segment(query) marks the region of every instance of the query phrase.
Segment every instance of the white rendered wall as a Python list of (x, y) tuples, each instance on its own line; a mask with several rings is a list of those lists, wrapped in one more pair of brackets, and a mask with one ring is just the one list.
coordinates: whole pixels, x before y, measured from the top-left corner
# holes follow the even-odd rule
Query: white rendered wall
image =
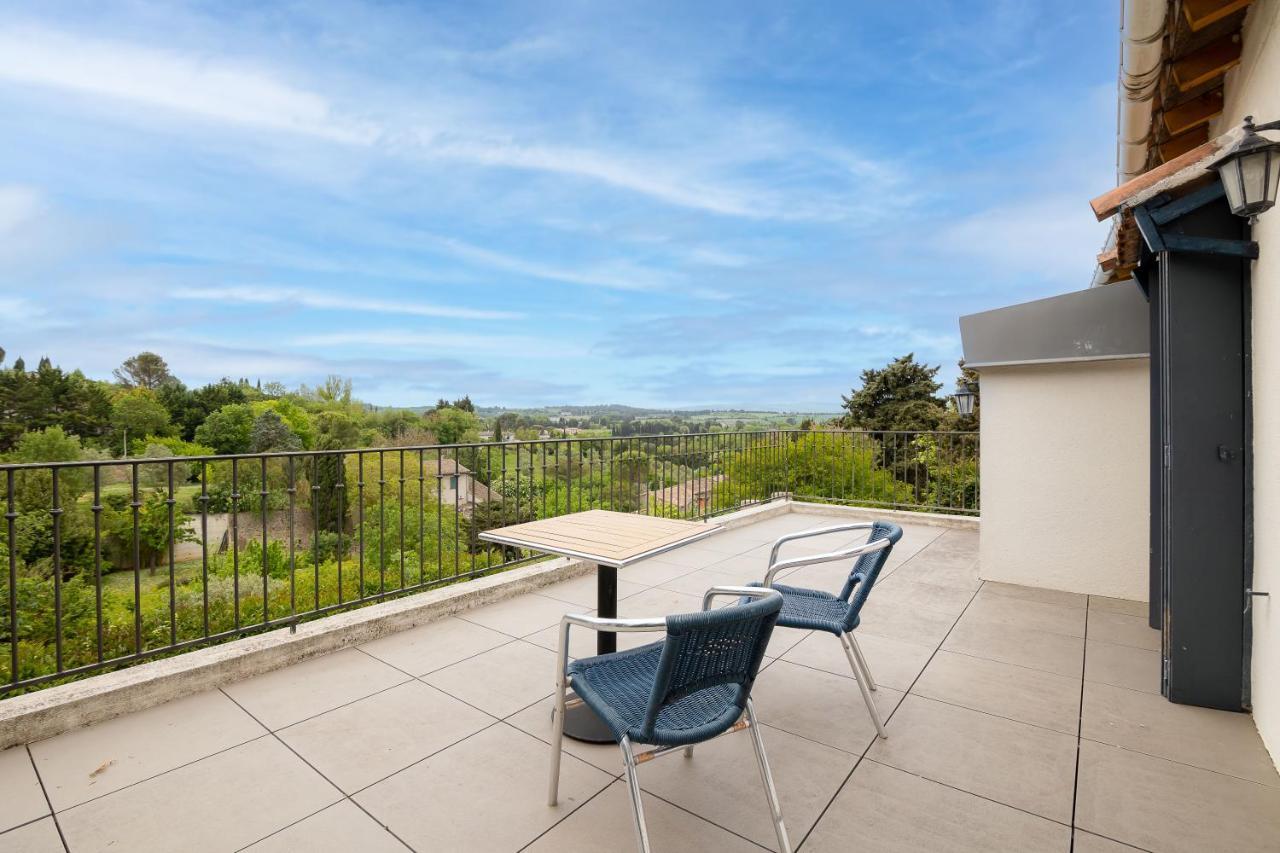
[(1144, 601), (1149, 598), (1149, 359), (1134, 359), (981, 369), (981, 500), (980, 575), (987, 580)]
[[(1260, 257), (1252, 266), (1253, 322), (1252, 326), (1254, 519), (1254, 589), (1271, 591), (1271, 597), (1255, 599), (1253, 609), (1252, 697), (1254, 720), (1272, 757), (1280, 768), (1280, 209), (1274, 209), (1260, 217), (1253, 230), (1253, 237), (1260, 245)], [(1227, 76), (1225, 108), (1213, 131), (1219, 133), (1238, 123), (1244, 115), (1253, 114), (1257, 123), (1280, 119), (1280, 1), (1258, 0), (1251, 5), (1245, 24), (1242, 63)], [(1265, 135), (1280, 138), (1274, 131)]]

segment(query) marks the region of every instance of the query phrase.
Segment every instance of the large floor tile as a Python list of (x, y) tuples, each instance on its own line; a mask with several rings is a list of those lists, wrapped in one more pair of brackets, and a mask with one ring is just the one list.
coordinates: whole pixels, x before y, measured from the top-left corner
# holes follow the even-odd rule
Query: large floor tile
[(234, 850), (262, 838), (339, 800), (342, 794), (273, 737), (269, 735), (63, 812), (58, 817), (71, 850), (110, 853), (118, 851), (167, 853), (180, 848), (186, 853)]
[(353, 793), (492, 724), (494, 718), (419, 681), (411, 681), (281, 730), (279, 736), (324, 775), (347, 793)]
[[(598, 601), (598, 576), (593, 573), (540, 588), (537, 594), (576, 605), (576, 612), (594, 611)], [(647, 585), (628, 580), (620, 573), (617, 583), (617, 597), (620, 599), (647, 589)]]
[(1096, 683), (1086, 683), (1082, 711), (1082, 737), (1273, 786), (1280, 786), (1280, 779), (1249, 715), (1172, 703), (1159, 695)]
[(18, 746), (0, 752), (0, 832), (15, 826), (26, 823), (49, 813), (49, 807), (37, 776), (33, 768), (26, 747)]
[(509, 636), (473, 623), (452, 617), (447, 618), (363, 644), (361, 650), (416, 677), (504, 644), (512, 640)]
[(868, 605), (887, 603), (912, 606), (942, 613), (953, 617), (959, 617), (974, 595), (967, 590), (912, 581), (904, 578), (883, 579), (877, 584), (868, 601)]
[(1076, 827), (1147, 850), (1174, 853), (1202, 853), (1209, 850), (1248, 853), (1277, 850), (1280, 833), (1280, 789), (1087, 740), (1081, 742), (1076, 817)]
[(1131, 616), (1141, 617), (1145, 620), (1149, 618), (1149, 603), (1145, 601), (1138, 601), (1098, 596), (1089, 596), (1089, 609), (1113, 612)]
[[(621, 752), (615, 743), (596, 744), (579, 741), (566, 736), (563, 741), (564, 751), (614, 776), (620, 775), (624, 770)], [(553, 697), (548, 697), (507, 718), (505, 722), (549, 744), (553, 736), (552, 717)]]
[(619, 570), (619, 580), (625, 579), (629, 582), (644, 586), (654, 586), (692, 572), (698, 569), (683, 565), (678, 565), (666, 562), (659, 557), (654, 557), (625, 567)]
[(1065, 824), (1071, 821), (1073, 774), (1075, 765), (1076, 737), (1060, 733), (909, 694), (887, 724), (889, 738), (876, 740), (867, 755), (874, 760)]
[(1074, 832), (1073, 853), (1131, 853), (1140, 849), (1094, 834), (1076, 828)]
[[(924, 668), (934, 651), (932, 646), (897, 641), (872, 635), (857, 634), (858, 641), (866, 658), (873, 677), (877, 683), (905, 692)], [(851, 666), (838, 638), (832, 634), (824, 632), (814, 632), (783, 655), (781, 659), (823, 670), (843, 677), (854, 678)]]
[(594, 613), (594, 605), (588, 608), (538, 594), (532, 593), (519, 596), (489, 605), (461, 612), (457, 617), (514, 637), (521, 637), (560, 623), (562, 616), (567, 613)]
[(661, 584), (661, 588), (675, 591), (700, 598), (709, 588), (716, 586), (739, 586), (744, 582), (732, 575), (715, 572), (709, 569), (701, 569), (670, 580)]
[(912, 689), (915, 694), (1072, 735), (1078, 731), (1081, 683), (1078, 679), (1015, 665), (939, 650)]
[(628, 597), (620, 601), (618, 606), (619, 616), (625, 618), (660, 617), (678, 613), (699, 612), (702, 608), (702, 597), (672, 590), (656, 587)]
[(1090, 609), (1088, 620), (1088, 635), (1089, 639), (1154, 650), (1161, 650), (1161, 632), (1149, 627), (1145, 616), (1134, 616), (1107, 610)]
[(1161, 665), (1162, 657), (1160, 651), (1091, 640), (1086, 640), (1085, 680), (1159, 694), (1161, 689)]
[[(740, 732), (699, 745), (691, 759), (677, 753), (641, 766), (639, 772), (642, 788), (770, 849), (776, 849), (777, 843), (749, 732)], [(856, 756), (762, 725), (761, 729), (788, 831), (793, 840), (803, 838), (833, 797), (856, 762)]]
[(1074, 637), (1084, 637), (1086, 612), (1083, 608), (1050, 604), (980, 591), (964, 613), (962, 620), (967, 623), (984, 623), (1003, 627), (1033, 630), (1062, 634)]
[(991, 581), (985, 581), (981, 591), (985, 595), (998, 595), (1019, 599), (1067, 607), (1086, 608), (1089, 596), (1081, 594), (1049, 589)]
[(408, 675), (352, 647), (304, 661), (270, 673), (226, 686), (224, 692), (270, 729), (275, 730), (403, 682), (409, 680)]
[(552, 693), (555, 685), (556, 654), (549, 650), (521, 640), (499, 647), (424, 676), (423, 681), (462, 701), (474, 706), (496, 717), (505, 717)]
[[(529, 853), (597, 853), (614, 850), (629, 851), (636, 847), (632, 805), (625, 781), (617, 781), (544, 835), (526, 849)], [(642, 799), (646, 826), (652, 848), (663, 853), (709, 853), (713, 851), (731, 853), (759, 853), (760, 847), (729, 832), (647, 793), (642, 793)]]
[(873, 635), (889, 639), (937, 647), (950, 630), (956, 619), (953, 615), (908, 604), (904, 604), (881, 599), (873, 593), (868, 599), (860, 614), (858, 637)]
[(1012, 664), (1029, 667), (1071, 677), (1079, 677), (1083, 670), (1083, 642), (1081, 638), (1041, 631), (1008, 627), (981, 621), (969, 621), (963, 616), (942, 645), (943, 649)]
[(405, 846), (352, 802), (345, 799), (246, 848), (246, 853), (294, 853), (299, 850), (313, 853), (405, 853)]
[(803, 850), (818, 853), (846, 853), (854, 849), (879, 853), (916, 853), (920, 851), (947, 851), (951, 853), (988, 853), (992, 851), (1021, 851), (1025, 853), (1067, 853), (1071, 845), (1070, 827), (868, 760), (863, 760), (807, 840)]
[(7, 853), (66, 853), (53, 818), (46, 817), (0, 834), (0, 851)]
[(515, 851), (528, 844), (615, 779), (569, 755), (562, 762), (559, 805), (552, 807), (546, 804), (550, 746), (507, 725), (501, 723), (443, 751), (358, 794), (355, 799), (383, 825), (418, 851)]
[[(856, 754), (861, 754), (876, 735), (874, 725), (855, 681), (818, 670), (779, 660), (760, 674), (752, 691), (760, 722), (778, 729)], [(903, 693), (888, 687), (881, 687), (872, 694), (882, 719), (887, 718), (902, 699)]]
[(59, 811), (266, 734), (264, 728), (221, 691), (208, 691), (66, 733), (30, 746), (53, 807)]
[(917, 555), (896, 569), (891, 576), (922, 583), (927, 583), (972, 591), (978, 590), (982, 584), (975, 563), (971, 562), (959, 562), (934, 558), (927, 551)]

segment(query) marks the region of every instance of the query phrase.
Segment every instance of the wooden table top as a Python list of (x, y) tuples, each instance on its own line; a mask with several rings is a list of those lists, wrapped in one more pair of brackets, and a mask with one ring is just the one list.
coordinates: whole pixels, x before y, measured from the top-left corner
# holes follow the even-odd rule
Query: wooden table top
[(482, 540), (560, 555), (585, 559), (606, 566), (620, 567), (638, 560), (700, 539), (719, 531), (720, 525), (601, 510), (590, 510), (496, 529), (479, 534)]

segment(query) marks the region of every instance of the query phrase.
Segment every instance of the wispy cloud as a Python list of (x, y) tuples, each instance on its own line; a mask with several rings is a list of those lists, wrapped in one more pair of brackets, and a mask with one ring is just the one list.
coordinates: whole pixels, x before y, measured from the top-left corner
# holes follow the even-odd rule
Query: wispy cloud
[(452, 15), (432, 5), (359, 1), (259, 6), (182, 1), (118, 4), (57, 0), (0, 10), (0, 344), (30, 359), (43, 354), (100, 378), (140, 348), (157, 350), (192, 384), (226, 373), (312, 383), (329, 371), (351, 375), (364, 399), (388, 405), (462, 394), (503, 404), (611, 400), (662, 405), (835, 405), (861, 371), (907, 351), (951, 371), (959, 354), (956, 315), (1085, 285), (1100, 239), (1084, 201), (1109, 179), (1114, 136), (1114, 30), (1106, 3), (1076, 4), (1066, 13), (1052, 0), (928, 0), (926, 20), (879, 5), (724, 9), (699, 3), (658, 11), (646, 4), (495, 4)]
[(218, 58), (195, 56), (128, 43), (89, 38), (37, 27), (17, 27), (0, 31), (0, 79), (133, 103), (143, 107), (172, 111), (211, 120), (314, 136), (349, 144), (370, 144), (376, 137), (376, 131), (369, 126), (335, 116), (329, 102), (320, 94), (290, 85), (271, 72)]
[(497, 321), (519, 319), (521, 315), (515, 312), (466, 308), (417, 302), (355, 297), (294, 288), (240, 286), (222, 287), (184, 287), (173, 290), (170, 295), (175, 299), (225, 303), (287, 305), (316, 309), (396, 314), (426, 317)]

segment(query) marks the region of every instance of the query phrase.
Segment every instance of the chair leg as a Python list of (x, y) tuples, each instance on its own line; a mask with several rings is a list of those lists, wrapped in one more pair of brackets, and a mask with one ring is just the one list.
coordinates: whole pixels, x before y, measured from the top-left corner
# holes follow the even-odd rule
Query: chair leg
[(638, 842), (641, 853), (650, 853), (651, 848), (648, 837), (641, 796), (641, 790), (636, 769), (636, 763), (629, 739), (625, 736), (618, 742), (623, 755), (628, 785), (632, 803), (635, 826), (637, 833)]
[(557, 687), (556, 703), (553, 712), (553, 727), (551, 761), (548, 797), (549, 806), (556, 806), (558, 799), (558, 786), (563, 745), (563, 741), (567, 685), (560, 683)]
[(879, 713), (867, 684), (868, 678), (860, 674), (858, 663), (847, 635), (841, 634), (839, 637), (851, 667), (854, 672), (856, 681), (868, 710), (872, 718), (879, 738), (888, 738)]
[(684, 754), (685, 758), (692, 758), (694, 753), (694, 746), (689, 746), (684, 749)]
[(865, 657), (860, 648), (855, 636), (852, 632), (848, 632), (847, 635), (855, 657), (862, 672), (866, 677), (869, 689), (872, 691), (877, 691), (877, 685), (872, 675)]
[(767, 758), (763, 741), (755, 715), (753, 704), (749, 698), (745, 707), (758, 765), (767, 796), (778, 842), (780, 853), (791, 853), (791, 847), (783, 819), (781, 807)]

